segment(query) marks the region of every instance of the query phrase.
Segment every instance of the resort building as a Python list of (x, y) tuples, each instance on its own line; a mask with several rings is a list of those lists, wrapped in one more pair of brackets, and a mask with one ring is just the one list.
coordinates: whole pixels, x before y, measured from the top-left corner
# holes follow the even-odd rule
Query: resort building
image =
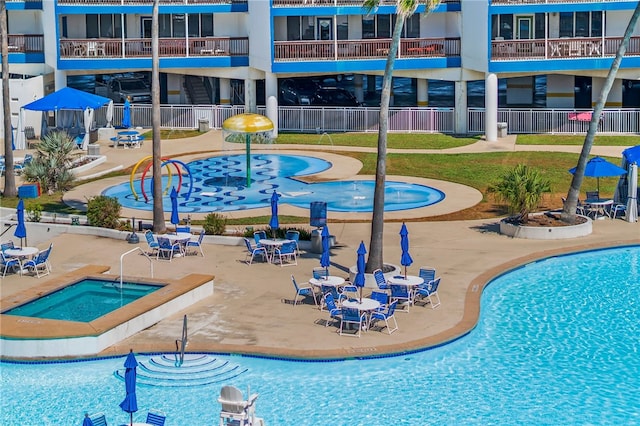
[[(637, 2), (628, 0), (558, 1), (538, 0), (443, 0), (431, 14), (425, 14), (424, 4), (406, 20), (395, 64), (392, 106), (450, 108), (455, 133), (474, 132), (471, 110), (485, 107), (485, 82), (490, 75), (497, 77), (497, 108), (590, 109), (595, 102)], [(242, 105), (250, 111), (265, 105), (271, 96), (285, 105), (293, 91), (293, 106), (315, 103), (301, 94), (304, 83), (295, 78), (315, 79), (324, 85), (338, 86), (327, 105), (351, 105), (338, 99), (347, 92), (355, 98), (354, 105), (377, 106), (395, 18), (395, 0), (381, 0), (378, 8), (368, 14), (359, 0), (159, 0), (159, 44), (161, 103), (176, 105)], [(7, 0), (8, 33), (12, 123), (16, 127), (21, 106), (67, 85), (112, 98), (117, 103), (124, 100), (110, 82), (116, 77), (133, 77), (148, 83), (151, 65), (152, 0)], [(640, 108), (640, 30), (636, 29), (607, 101), (607, 108), (631, 109)], [(619, 131), (636, 132), (639, 126), (634, 122)]]

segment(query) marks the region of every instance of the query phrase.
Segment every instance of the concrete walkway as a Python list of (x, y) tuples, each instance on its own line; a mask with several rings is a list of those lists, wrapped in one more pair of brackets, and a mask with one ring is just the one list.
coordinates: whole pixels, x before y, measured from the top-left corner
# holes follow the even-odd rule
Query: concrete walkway
[[(189, 273), (215, 274), (214, 296), (198, 302), (184, 312), (167, 319), (106, 350), (105, 354), (125, 353), (131, 348), (137, 352), (175, 351), (175, 341), (181, 334), (183, 313), (189, 318), (189, 351), (213, 351), (267, 354), (284, 356), (347, 357), (399, 352), (439, 344), (464, 334), (475, 326), (479, 309), (479, 301), (483, 286), (493, 277), (507, 269), (548, 255), (591, 248), (640, 243), (640, 225), (619, 220), (595, 221), (592, 235), (578, 239), (546, 241), (513, 239), (497, 234), (497, 220), (449, 222), (412, 222), (408, 224), (413, 263), (408, 272), (416, 275), (420, 266), (433, 266), (442, 278), (440, 290), (442, 305), (436, 309), (421, 306), (413, 307), (410, 313), (396, 313), (400, 329), (392, 334), (371, 330), (358, 339), (338, 336), (335, 326), (324, 327), (329, 315), (308, 302), (294, 306), (290, 303), (295, 294), (291, 280), (292, 273), (301, 284), (310, 278), (312, 268), (319, 265), (319, 255), (303, 251), (297, 266), (283, 267), (262, 263), (244, 264), (245, 249), (241, 246), (205, 245), (205, 258), (195, 256), (154, 263), (155, 277), (179, 278)], [(88, 264), (108, 265), (116, 275), (120, 270), (120, 255), (133, 247), (124, 241), (83, 235), (65, 234), (49, 238), (45, 234), (29, 244), (43, 248), (53, 241), (54, 247), (52, 254), (53, 276), (58, 276)], [(329, 223), (331, 233), (336, 236), (338, 244), (332, 251), (331, 274), (347, 277), (348, 268), (355, 264), (357, 247), (361, 240), (369, 244), (370, 227), (369, 223)], [(208, 155), (222, 144), (216, 131), (195, 138), (163, 142), (163, 154), (185, 160)], [(101, 146), (102, 153), (109, 159), (102, 167), (121, 165), (128, 168), (151, 149), (147, 142), (143, 148), (124, 150)], [(38, 285), (48, 278), (9, 275), (2, 282), (3, 297), (30, 289), (37, 292)], [(384, 235), (384, 259), (398, 265), (400, 257), (399, 236), (400, 223), (386, 223)], [(482, 141), (469, 146), (436, 152), (484, 152), (518, 148), (510, 137), (490, 145)], [(125, 275), (148, 276), (149, 266), (143, 255), (127, 258)], [(78, 200), (92, 192), (96, 195), (107, 183), (102, 181), (83, 186), (91, 189), (70, 195)], [(619, 157), (622, 147), (607, 147), (594, 153)], [(299, 148), (309, 151), (342, 151), (342, 147), (310, 147), (306, 145)], [(273, 146), (273, 150), (296, 150), (291, 146), (283, 147)]]

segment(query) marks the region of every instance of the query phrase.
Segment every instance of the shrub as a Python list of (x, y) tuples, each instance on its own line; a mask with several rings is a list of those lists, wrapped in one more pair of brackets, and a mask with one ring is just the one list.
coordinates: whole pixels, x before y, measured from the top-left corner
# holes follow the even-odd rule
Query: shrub
[(38, 144), (37, 150), (30, 164), (24, 167), (23, 172), (23, 178), (29, 182), (38, 182), (45, 193), (52, 194), (56, 191), (64, 191), (68, 190), (72, 187), (75, 180), (75, 176), (71, 171), (76, 145), (72, 138), (64, 131), (54, 131), (45, 136), (42, 141)]
[[(285, 238), (286, 232), (289, 230), (294, 230), (299, 232), (299, 240), (304, 241), (310, 241), (311, 237), (311, 231), (305, 228), (277, 228), (276, 233), (276, 238)], [(265, 228), (255, 229), (252, 227), (247, 227), (244, 232), (243, 237), (249, 238), (253, 238), (254, 232), (258, 231), (263, 230), (267, 233), (268, 237), (273, 237), (273, 231), (270, 227)]]
[(120, 226), (120, 217), (121, 205), (117, 198), (101, 195), (92, 198), (88, 200), (87, 213), (87, 217), (89, 225), (94, 226), (115, 229)]
[(217, 213), (209, 213), (205, 218), (205, 220), (203, 224), (203, 228), (206, 234), (211, 235), (221, 235), (225, 234), (226, 228), (226, 217)]
[(29, 204), (27, 205), (25, 209), (27, 214), (27, 220), (33, 222), (40, 222), (42, 214), (43, 209), (42, 205), (36, 202), (35, 203)]

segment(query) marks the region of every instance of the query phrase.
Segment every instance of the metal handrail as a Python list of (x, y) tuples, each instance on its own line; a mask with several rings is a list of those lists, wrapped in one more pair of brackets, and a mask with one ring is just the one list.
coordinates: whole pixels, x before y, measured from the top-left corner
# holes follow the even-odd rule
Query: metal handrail
[(187, 320), (187, 315), (184, 315), (183, 319), (183, 323), (182, 336), (180, 340), (176, 340), (176, 346), (179, 353), (179, 359), (176, 363), (176, 367), (180, 367), (183, 363), (184, 359), (184, 355), (185, 349), (188, 343)]
[(154, 275), (153, 270), (153, 262), (152, 260), (144, 250), (138, 246), (124, 253), (120, 256), (120, 276), (119, 280), (120, 284), (120, 288), (122, 288), (123, 284), (123, 258), (127, 255), (137, 250), (138, 250), (145, 255), (145, 257), (149, 260), (150, 264), (150, 274), (152, 279)]

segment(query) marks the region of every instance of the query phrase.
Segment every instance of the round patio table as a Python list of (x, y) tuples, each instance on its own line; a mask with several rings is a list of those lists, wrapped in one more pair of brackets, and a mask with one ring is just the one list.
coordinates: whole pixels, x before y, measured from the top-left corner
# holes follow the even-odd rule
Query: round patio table
[(309, 279), (309, 283), (315, 286), (319, 287), (324, 285), (325, 286), (338, 287), (344, 284), (345, 280), (344, 278), (336, 276), (327, 276), (319, 279), (313, 278)]

